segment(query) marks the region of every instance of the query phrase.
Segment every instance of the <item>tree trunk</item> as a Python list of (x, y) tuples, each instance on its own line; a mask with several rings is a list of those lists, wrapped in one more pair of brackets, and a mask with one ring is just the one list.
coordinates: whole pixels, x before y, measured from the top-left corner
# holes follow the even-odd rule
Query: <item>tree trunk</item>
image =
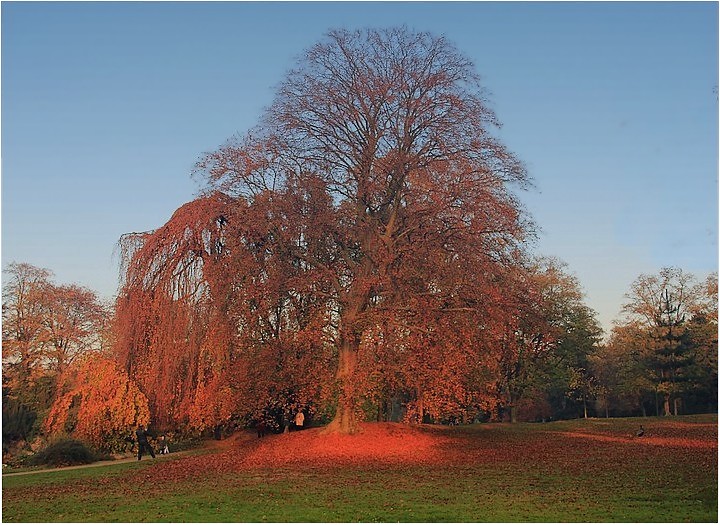
[(517, 421), (517, 413), (516, 404), (515, 400), (511, 398), (510, 400), (509, 407), (510, 422), (512, 423), (516, 423)]
[(353, 404), (345, 400), (341, 400), (338, 405), (335, 416), (329, 425), (326, 427), (325, 432), (331, 433), (333, 432), (345, 434), (354, 434), (359, 431), (359, 427)]
[(424, 393), (421, 388), (419, 389), (418, 390), (418, 419), (417, 423), (421, 424), (423, 423), (424, 415)]
[(360, 430), (355, 410), (356, 406), (356, 400), (354, 390), (353, 380), (357, 362), (357, 346), (358, 342), (345, 340), (340, 345), (338, 370), (336, 376), (339, 382), (340, 393), (335, 416), (328, 426), (326, 427), (325, 432), (334, 432), (348, 434), (354, 434)]
[(671, 415), (670, 404), (670, 394), (664, 394), (664, 403), (663, 408), (664, 412), (664, 416), (669, 416)]
[[(371, 292), (367, 285), (369, 279), (373, 272), (374, 268), (371, 258), (366, 255), (360, 264), (351, 287), (344, 296), (340, 325), (339, 361), (336, 376), (339, 388), (339, 395), (338, 404), (334, 418), (326, 428), (324, 432), (334, 432), (348, 434), (353, 434), (360, 431), (359, 423), (356, 415), (357, 397), (354, 384), (358, 353), (361, 340), (361, 333), (356, 324), (359, 318), (367, 307)], [(371, 253), (371, 231), (366, 231), (360, 243), (364, 253)], [(357, 200), (358, 213), (361, 217), (366, 215), (365, 207), (361, 200)]]
[(583, 407), (584, 419), (586, 419), (588, 418), (587, 409), (587, 401), (585, 396), (583, 396)]
[(674, 400), (674, 415), (677, 416), (678, 416), (679, 412), (680, 398), (678, 397), (677, 396)]

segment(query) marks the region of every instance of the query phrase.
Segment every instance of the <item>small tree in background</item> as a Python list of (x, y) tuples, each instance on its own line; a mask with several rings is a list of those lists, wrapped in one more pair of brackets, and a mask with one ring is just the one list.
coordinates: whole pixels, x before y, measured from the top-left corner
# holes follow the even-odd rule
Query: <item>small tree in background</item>
[[(587, 370), (589, 357), (596, 349), (602, 333), (593, 311), (584, 304), (582, 291), (578, 280), (567, 272), (566, 264), (551, 258), (539, 258), (530, 264), (522, 275), (523, 286), (517, 286), (515, 293), (510, 287), (505, 287), (505, 294), (518, 293), (519, 307), (516, 327), (508, 326), (504, 331), (505, 344), (501, 362), (500, 390), (505, 394), (505, 406), (509, 409), (511, 421), (515, 421), (514, 406), (521, 406), (525, 418), (537, 420), (551, 417), (565, 417), (576, 413), (574, 402), (586, 404), (586, 398), (566, 394), (579, 388), (577, 370)], [(533, 416), (532, 407), (536, 407), (537, 411)]]
[(51, 284), (51, 272), (25, 263), (11, 263), (4, 270), (7, 276), (3, 283), (2, 328), (3, 387), (11, 397), (19, 397), (22, 402), (36, 410), (44, 408), (34, 399), (30, 399), (24, 396), (33, 390), (33, 386), (37, 379), (44, 374), (44, 352), (46, 348), (46, 337), (44, 331), (44, 322), (47, 309), (45, 299)]
[(631, 289), (627, 296), (630, 301), (624, 305), (624, 312), (630, 320), (636, 320), (642, 323), (652, 352), (648, 356), (647, 364), (652, 371), (657, 391), (662, 398), (664, 415), (677, 414), (679, 402), (685, 393), (688, 380), (687, 372), (692, 360), (688, 324), (694, 312), (701, 308), (704, 288), (695, 281), (693, 276), (677, 268), (664, 268), (656, 275), (642, 275), (631, 285)]

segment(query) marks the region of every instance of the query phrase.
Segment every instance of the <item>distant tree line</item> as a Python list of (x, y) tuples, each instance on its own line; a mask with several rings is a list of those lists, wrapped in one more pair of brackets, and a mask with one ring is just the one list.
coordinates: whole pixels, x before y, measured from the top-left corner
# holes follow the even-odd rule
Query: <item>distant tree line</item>
[(690, 274), (678, 268), (665, 268), (655, 275), (641, 275), (632, 284), (620, 317), (605, 342), (601, 342), (601, 334), (593, 315), (580, 305), (566, 311), (564, 331), (550, 350), (525, 369), (528, 379), (524, 397), (520, 402), (522, 419), (532, 421), (586, 417), (664, 416), (717, 411), (718, 330), (717, 273), (713, 273), (700, 283)]

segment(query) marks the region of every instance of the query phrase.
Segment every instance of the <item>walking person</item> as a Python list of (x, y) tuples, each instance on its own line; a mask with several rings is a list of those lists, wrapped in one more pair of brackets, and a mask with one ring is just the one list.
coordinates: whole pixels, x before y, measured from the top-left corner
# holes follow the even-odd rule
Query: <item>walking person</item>
[(290, 414), (288, 409), (287, 409), (283, 412), (283, 416), (282, 423), (284, 428), (283, 433), (289, 433), (290, 431)]
[(152, 458), (156, 458), (154, 452), (148, 440), (148, 433), (146, 428), (139, 424), (135, 433), (137, 437), (138, 451), (138, 461), (140, 461), (144, 450), (147, 449), (152, 457)]

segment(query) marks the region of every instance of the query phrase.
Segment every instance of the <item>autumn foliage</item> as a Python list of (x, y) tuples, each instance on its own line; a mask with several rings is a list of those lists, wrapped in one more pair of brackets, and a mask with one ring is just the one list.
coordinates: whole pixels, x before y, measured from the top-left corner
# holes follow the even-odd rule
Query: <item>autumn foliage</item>
[(422, 465), (434, 469), (484, 469), (491, 465), (507, 465), (506, 475), (542, 466), (561, 471), (563, 476), (608, 473), (602, 459), (631, 457), (650, 466), (664, 456), (689, 455), (702, 471), (711, 471), (717, 460), (717, 425), (712, 423), (646, 422), (647, 435), (640, 439), (634, 436), (634, 426), (616, 421), (604, 428), (601, 424), (567, 429), (545, 426), (514, 431), (503, 425), (479, 427), (416, 426), (393, 423), (360, 423), (360, 431), (352, 435), (325, 432), (317, 429), (272, 436), (258, 440), (252, 434), (242, 433), (218, 444), (213, 453), (152, 466), (140, 475), (154, 483), (172, 483), (205, 478), (208, 472), (221, 476), (226, 474), (264, 471), (272, 473), (283, 472), (310, 474), (325, 470), (337, 472), (337, 468), (385, 470)]
[(395, 28), (387, 31), (330, 32), (326, 40), (311, 48), (285, 80), (259, 128), (242, 141), (231, 141), (199, 162), (198, 173), (209, 181), (208, 193), (180, 208), (166, 225), (155, 231), (125, 237), (126, 277), (118, 302), (118, 351), (127, 372), (148, 393), (153, 413), (163, 422), (201, 428), (222, 423), (241, 412), (256, 415), (271, 406), (335, 413), (330, 429), (353, 433), (364, 402), (381, 403), (391, 397), (408, 398), (411, 419), (459, 417), (494, 407), (496, 369), (508, 320), (518, 318), (516, 297), (523, 295), (519, 272), (526, 223), (509, 186), (525, 182), (523, 166), (488, 132), (497, 122), (486, 103), (471, 63), (442, 38)]
[(293, 298), (287, 281), (293, 279), (292, 263), (273, 260), (264, 247), (262, 237), (267, 234), (263, 213), (271, 211), (244, 206), (242, 202), (215, 193), (183, 206), (164, 227), (139, 239), (140, 247), (133, 252), (123, 293), (117, 302), (118, 357), (130, 376), (147, 392), (157, 424), (202, 430), (226, 422), (240, 411), (256, 414), (291, 387), (299, 403), (306, 407), (323, 383), (317, 379), (331, 355), (326, 353), (318, 329), (323, 324), (313, 310), (313, 298)]
[(76, 373), (63, 378), (60, 389), (62, 393), (54, 403), (44, 423), (44, 430), (50, 434), (72, 433), (79, 438), (101, 449), (119, 448), (123, 439), (138, 424), (148, 424), (150, 415), (146, 397), (112, 359), (92, 356), (79, 366)]

